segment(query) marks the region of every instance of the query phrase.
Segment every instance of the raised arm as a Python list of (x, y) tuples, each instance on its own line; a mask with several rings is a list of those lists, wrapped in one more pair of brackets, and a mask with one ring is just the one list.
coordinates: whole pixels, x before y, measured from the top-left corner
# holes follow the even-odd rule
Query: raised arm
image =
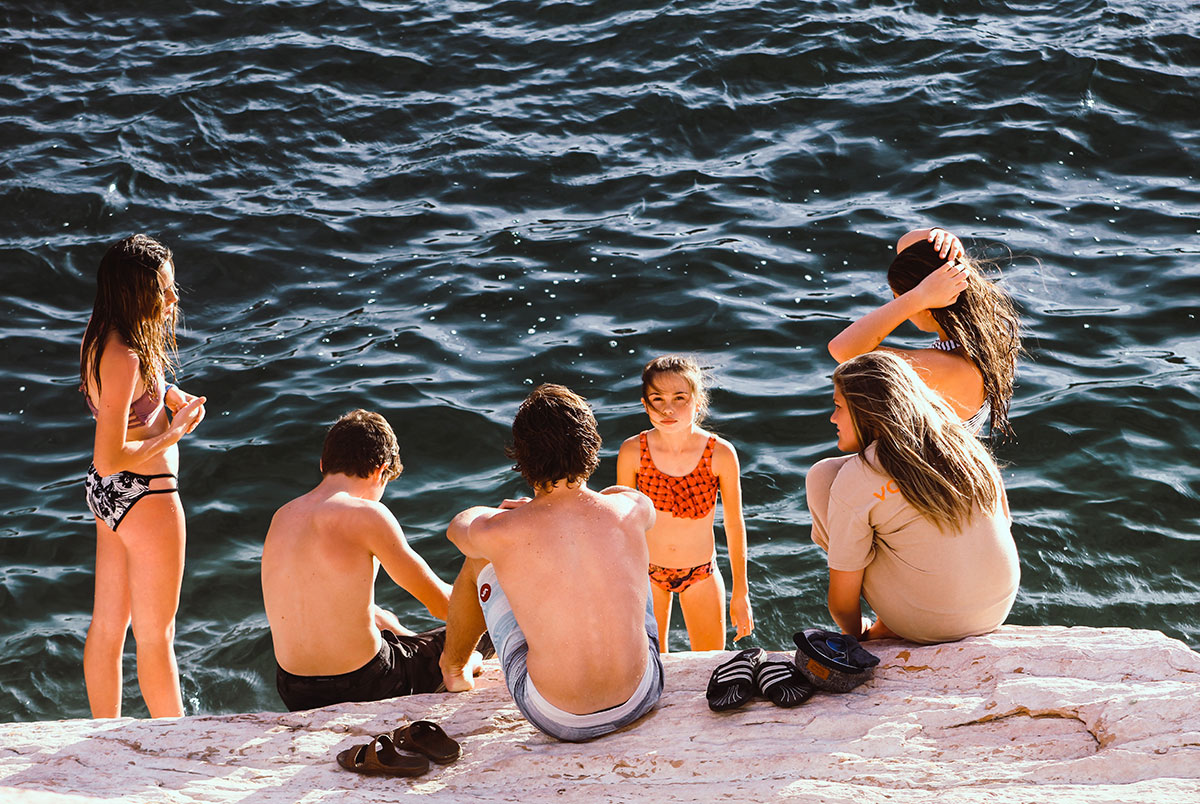
[(740, 483), (740, 466), (736, 450), (724, 439), (718, 441), (713, 458), (713, 469), (718, 478), (722, 505), (722, 511), (732, 577), (730, 608), (730, 619), (736, 630), (734, 642), (752, 633), (754, 629), (752, 609), (749, 598), (747, 567), (747, 539), (742, 507), (742, 499)]
[(965, 269), (956, 259), (964, 252), (959, 239), (942, 228), (912, 230), (897, 241), (897, 253), (922, 239), (930, 241), (947, 262), (929, 274), (912, 290), (890, 301), (849, 325), (828, 344), (829, 353), (839, 363), (873, 350), (902, 323), (923, 311), (952, 305), (967, 285)]
[(838, 364), (876, 349), (884, 339), (902, 323), (918, 313), (928, 308), (922, 304), (915, 290), (895, 298), (852, 323), (827, 344), (829, 352)]
[(448, 610), (451, 587), (435, 575), (424, 559), (410, 547), (399, 524), (389, 510), (379, 502), (371, 505), (360, 531), (366, 539), (366, 546), (378, 560), (392, 581), (411, 594), (426, 607), (432, 616), (445, 621)]
[(195, 397), (180, 409), (168, 429), (161, 434), (142, 440), (128, 440), (128, 423), (129, 409), (137, 387), (139, 360), (136, 354), (122, 345), (111, 342), (100, 357), (100, 389), (97, 407), (93, 462), (98, 473), (103, 476), (134, 468), (169, 449), (196, 426), (204, 415), (204, 397)]

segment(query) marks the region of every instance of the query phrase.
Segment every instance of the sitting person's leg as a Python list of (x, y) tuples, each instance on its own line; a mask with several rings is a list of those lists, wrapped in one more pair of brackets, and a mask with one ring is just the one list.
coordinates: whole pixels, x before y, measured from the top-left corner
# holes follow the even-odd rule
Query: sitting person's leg
[(832, 486), (839, 471), (855, 455), (846, 455), (821, 460), (811, 468), (805, 478), (807, 504), (812, 520), (812, 529), (811, 538), (820, 547), (828, 553), (829, 537), (827, 529), (829, 500)]
[(900, 635), (891, 630), (882, 620), (877, 618), (866, 634), (861, 637), (862, 640), (879, 639), (904, 639)]
[[(447, 641), (448, 626), (442, 626), (420, 633), (412, 633), (397, 622), (400, 633), (381, 628), (382, 643), (379, 653), (361, 668), (344, 674), (329, 676), (299, 676), (288, 673), (277, 666), (276, 685), (281, 698), (290, 711), (309, 709), (346, 702), (379, 700), (401, 696), (446, 691), (441, 661)], [(481, 670), (481, 659), (494, 654), (490, 641), (485, 634), (482, 642), (477, 635), (467, 653), (466, 673), (475, 673)], [(474, 642), (480, 642), (484, 657), (473, 651)]]
[(452, 588), (447, 616), (446, 639), (440, 658), (440, 667), (446, 690), (453, 692), (474, 689), (474, 677), (478, 671), (479, 656), (475, 651), (481, 637), (487, 629), (480, 603), (476, 581), (480, 571), (491, 565), (486, 560), (467, 558)]

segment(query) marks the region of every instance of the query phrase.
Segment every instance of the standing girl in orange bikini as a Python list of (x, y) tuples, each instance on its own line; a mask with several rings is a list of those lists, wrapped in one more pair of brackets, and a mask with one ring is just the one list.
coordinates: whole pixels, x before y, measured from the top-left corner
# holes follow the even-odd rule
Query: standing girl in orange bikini
[(650, 562), (649, 570), (661, 652), (666, 652), (673, 593), (679, 597), (692, 651), (724, 650), (726, 638), (725, 584), (715, 561), (714, 517), (719, 491), (732, 574), (731, 618), (736, 630), (734, 642), (752, 633), (754, 627), (748, 589), (745, 527), (742, 515), (739, 460), (732, 444), (700, 427), (707, 412), (708, 398), (699, 366), (689, 357), (670, 355), (652, 360), (642, 372), (642, 402), (654, 428), (624, 441), (618, 453), (617, 483), (638, 489), (653, 501), (658, 518), (647, 534)]

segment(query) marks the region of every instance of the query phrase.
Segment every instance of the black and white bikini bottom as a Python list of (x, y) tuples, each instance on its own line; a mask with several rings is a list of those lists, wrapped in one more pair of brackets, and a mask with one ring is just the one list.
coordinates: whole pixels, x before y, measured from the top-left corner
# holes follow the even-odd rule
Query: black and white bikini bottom
[(93, 464), (88, 467), (85, 484), (88, 507), (96, 517), (102, 521), (111, 529), (115, 531), (132, 507), (142, 498), (151, 494), (175, 493), (179, 488), (150, 489), (150, 481), (159, 478), (177, 478), (171, 473), (145, 475), (127, 471), (117, 472), (102, 478), (97, 472)]

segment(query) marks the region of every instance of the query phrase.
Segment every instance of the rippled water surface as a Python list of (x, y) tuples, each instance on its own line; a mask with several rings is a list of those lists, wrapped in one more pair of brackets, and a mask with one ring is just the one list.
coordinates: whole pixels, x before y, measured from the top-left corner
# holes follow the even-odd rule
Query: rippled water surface
[[(809, 542), (802, 474), (834, 449), (826, 343), (843, 325), (889, 297), (883, 276), (895, 239), (908, 228), (938, 221), (999, 262), (1004, 283), (1021, 305), (1027, 345), (1012, 415), (1018, 438), (1001, 446), (1024, 579), (1011, 622), (1151, 627), (1200, 646), (1200, 344), (1200, 194), (1197, 190), (1200, 15), (1188, 3), (1118, 0), (983, 2), (773, 2), (231, 2), (193, 0), (188, 4), (9, 2), (0, 11), (1, 261), (0, 431), (8, 458), (0, 476), (0, 720), (87, 716), (80, 656), (91, 607), (94, 528), (82, 496), (94, 428), (76, 388), (78, 343), (92, 304), (95, 268), (108, 243), (137, 230), (161, 236), (175, 251), (184, 313), (181, 384), (209, 397), (207, 421), (184, 443), (181, 481), (190, 531), (177, 643), (189, 713), (280, 709), (257, 571), (261, 541), (274, 508), (314, 485), (324, 425), (356, 405), (382, 410), (399, 432), (406, 471), (384, 498), (438, 573), (452, 579), (459, 559), (442, 532), (455, 511), (522, 491), (501, 451), (515, 407), (535, 382), (564, 382), (592, 400), (607, 444), (597, 483), (613, 481), (618, 442), (647, 425), (637, 400), (639, 366), (659, 352), (692, 350), (713, 370), (713, 424), (741, 451), (758, 646), (785, 647), (796, 628), (825, 621), (823, 555)], [(380, 580), (378, 598), (416, 628), (432, 623), (411, 597)], [(125, 712), (141, 715), (129, 641)], [(672, 647), (687, 645), (677, 622)], [(921, 343), (909, 329), (896, 342)]]

